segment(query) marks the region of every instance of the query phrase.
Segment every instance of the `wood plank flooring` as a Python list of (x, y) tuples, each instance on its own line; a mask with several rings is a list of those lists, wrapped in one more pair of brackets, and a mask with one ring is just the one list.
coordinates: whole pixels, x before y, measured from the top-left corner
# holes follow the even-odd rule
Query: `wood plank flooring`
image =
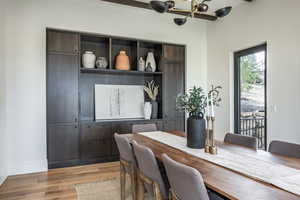
[(58, 200), (62, 199), (67, 200), (76, 200), (77, 198), (75, 187), (76, 184), (94, 182), (103, 179), (119, 176), (119, 162), (114, 162), (110, 163), (105, 163), (73, 167), (68, 168), (54, 169), (50, 170), (47, 172), (13, 176), (9, 177), (0, 188), (0, 200)]

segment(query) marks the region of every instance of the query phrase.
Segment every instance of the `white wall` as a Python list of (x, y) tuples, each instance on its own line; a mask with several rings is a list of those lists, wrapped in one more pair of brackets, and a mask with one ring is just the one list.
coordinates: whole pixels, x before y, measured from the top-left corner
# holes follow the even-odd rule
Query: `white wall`
[(7, 81), (6, 85), (7, 93), (7, 133), (9, 133), (8, 144), (9, 144), (8, 155), (10, 159), (8, 164), (9, 174), (17, 174), (47, 170), (46, 151), (46, 104), (45, 73), (46, 27), (66, 29), (99, 33), (163, 41), (187, 45), (187, 86), (198, 85), (206, 86), (206, 22), (199, 20), (191, 20), (183, 27), (176, 26), (172, 20), (172, 15), (159, 15), (153, 11), (114, 5), (97, 0), (53, 0), (49, 1), (31, 0), (5, 0), (8, 11), (6, 20), (7, 24), (5, 33), (6, 39), (6, 75)]
[(4, 56), (4, 48), (5, 50), (4, 43), (5, 39), (4, 36), (4, 32), (5, 26), (4, 22), (5, 22), (4, 18), (5, 16), (4, 12), (5, 12), (3, 3), (0, 0), (0, 28), (1, 26), (0, 33), (0, 186), (6, 178), (7, 176), (7, 170), (6, 165), (7, 165), (6, 138), (6, 130), (5, 126), (6, 126), (5, 122), (6, 114), (6, 91), (5, 93), (6, 87), (6, 83), (5, 79), (6, 79), (5, 75)]
[[(233, 74), (232, 57), (232, 52), (267, 42), (268, 48), (267, 84), (268, 112), (268, 140), (269, 142), (275, 139), (293, 142), (300, 143), (300, 132), (299, 125), (300, 107), (297, 102), (300, 102), (300, 37), (300, 14), (298, 9), (300, 8), (300, 0), (295, 0), (258, 0), (251, 3), (242, 5), (234, 9), (231, 15), (215, 23), (209, 23), (207, 30), (208, 50), (208, 79), (212, 83), (224, 86), (223, 95), (223, 106), (217, 110), (217, 128), (218, 138), (223, 138), (226, 131), (229, 131), (233, 123), (232, 115), (233, 109), (232, 102), (233, 93), (232, 88)], [(276, 105), (277, 112), (269, 108)]]

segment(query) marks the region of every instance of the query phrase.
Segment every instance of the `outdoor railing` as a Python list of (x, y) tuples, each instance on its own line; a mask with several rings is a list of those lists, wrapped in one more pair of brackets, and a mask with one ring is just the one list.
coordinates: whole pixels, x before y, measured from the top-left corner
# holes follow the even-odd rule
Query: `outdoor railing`
[(258, 140), (258, 148), (261, 149), (265, 149), (265, 121), (264, 117), (250, 117), (246, 118), (241, 118), (240, 121), (240, 134), (242, 135), (256, 137)]

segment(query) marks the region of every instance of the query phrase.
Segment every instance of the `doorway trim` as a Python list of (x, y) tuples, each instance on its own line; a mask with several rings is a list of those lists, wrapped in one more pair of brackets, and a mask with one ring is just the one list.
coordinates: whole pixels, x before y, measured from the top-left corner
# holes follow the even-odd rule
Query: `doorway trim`
[(265, 70), (264, 74), (265, 82), (265, 86), (264, 84), (265, 89), (264, 93), (265, 97), (265, 105), (264, 136), (264, 147), (266, 151), (267, 149), (267, 68), (267, 55), (268, 57), (267, 50), (267, 43), (264, 43), (259, 45), (245, 49), (234, 52), (233, 59), (233, 63), (234, 67), (233, 71), (234, 75), (233, 74), (234, 79), (233, 83), (234, 91), (234, 101), (233, 99), (234, 105), (234, 132), (238, 134), (240, 134), (240, 129), (241, 129), (239, 121), (240, 121), (240, 112), (241, 108), (240, 101), (241, 94), (240, 93), (240, 65), (239, 58), (246, 55), (253, 54), (260, 51), (265, 51)]

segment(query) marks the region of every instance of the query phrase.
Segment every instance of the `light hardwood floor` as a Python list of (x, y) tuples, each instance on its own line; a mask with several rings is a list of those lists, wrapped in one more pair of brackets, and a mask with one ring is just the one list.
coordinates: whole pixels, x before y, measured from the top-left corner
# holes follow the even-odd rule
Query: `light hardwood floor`
[(9, 177), (0, 188), (0, 200), (43, 200), (45, 199), (50, 200), (58, 200), (62, 199), (67, 200), (76, 200), (77, 198), (75, 187), (76, 184), (94, 182), (103, 179), (119, 176), (119, 162), (113, 162), (111, 163), (106, 163), (73, 167), (68, 168), (54, 169), (50, 170), (47, 172), (30, 174), (13, 176)]

